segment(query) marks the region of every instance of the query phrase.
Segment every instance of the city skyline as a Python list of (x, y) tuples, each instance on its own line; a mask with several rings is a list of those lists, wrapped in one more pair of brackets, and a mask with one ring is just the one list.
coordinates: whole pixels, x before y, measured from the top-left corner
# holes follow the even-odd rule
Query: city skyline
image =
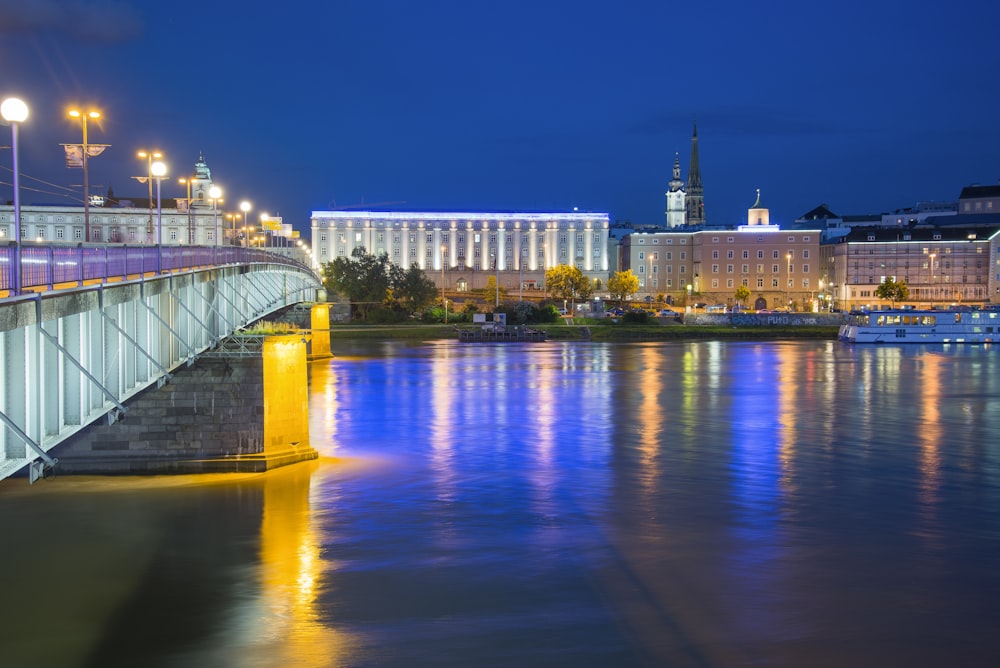
[[(511, 3), (489, 8), (448, 1), (415, 4), (391, 1), (314, 7), (275, 15), (262, 3), (143, 5), (132, 2), (0, 2), (0, 96), (19, 95), (32, 107), (21, 133), (22, 202), (67, 204), (57, 193), (82, 182), (80, 171), (65, 169), (61, 143), (80, 143), (80, 126), (64, 116), (69, 105), (91, 105), (103, 111), (102, 121), (91, 126), (89, 142), (112, 145), (90, 163), (92, 194), (143, 197), (145, 164), (134, 156), (137, 149), (162, 149), (170, 169), (163, 196), (185, 196), (176, 178), (189, 175), (202, 152), (231, 210), (243, 199), (308, 233), (311, 211), (346, 208), (425, 210), (607, 211), (613, 221), (660, 224), (675, 154), (688, 174), (692, 125), (696, 120), (708, 223), (739, 224), (759, 189), (775, 223), (786, 224), (822, 203), (841, 215), (887, 212), (925, 201), (953, 201), (965, 185), (996, 183), (1000, 133), (990, 117), (995, 92), (981, 82), (1000, 57), (986, 48), (998, 8), (961, 2), (908, 15), (886, 2), (839, 5), (836, 11), (793, 5), (756, 8), (722, 1), (703, 8), (674, 8), (638, 1), (610, 13), (603, 3)], [(0, 181), (10, 183), (9, 160), (0, 156)]]

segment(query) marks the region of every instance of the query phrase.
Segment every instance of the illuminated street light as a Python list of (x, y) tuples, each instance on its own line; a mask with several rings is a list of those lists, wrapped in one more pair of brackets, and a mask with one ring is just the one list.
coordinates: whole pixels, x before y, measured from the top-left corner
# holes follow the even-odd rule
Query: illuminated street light
[(790, 311), (792, 302), (791, 295), (792, 284), (791, 271), (791, 261), (792, 255), (790, 252), (786, 254), (787, 286), (787, 297), (786, 299), (789, 312)]
[(193, 176), (189, 177), (181, 177), (177, 179), (178, 183), (186, 186), (186, 210), (188, 222), (188, 242), (192, 244), (195, 242), (195, 236), (191, 206), (191, 186), (196, 177)]
[[(98, 145), (92, 146), (88, 144), (88, 119), (96, 120), (101, 117), (101, 113), (95, 110), (82, 111), (72, 107), (67, 113), (70, 118), (80, 119), (82, 127), (82, 149), (80, 158), (83, 171), (84, 181), (83, 187), (84, 203), (85, 243), (90, 241), (89, 209), (90, 194), (89, 189), (89, 179), (88, 162), (92, 152), (94, 158), (102, 153), (107, 145)], [(67, 151), (67, 160), (70, 166), (76, 166), (75, 158), (71, 161)]]
[(150, 164), (150, 176), (156, 180), (156, 192), (157, 214), (156, 222), (157, 228), (157, 253), (158, 259), (157, 264), (158, 268), (158, 272), (162, 270), (162, 234), (161, 183), (167, 172), (167, 167), (163, 162), (157, 161)]
[[(152, 169), (153, 162), (163, 158), (163, 154), (159, 151), (148, 151), (144, 149), (137, 151), (136, 156), (141, 159), (145, 159), (147, 163), (147, 175), (144, 179), (148, 186), (149, 218), (149, 222), (148, 229), (150, 233), (152, 232), (153, 220), (153, 184), (154, 177)], [(142, 182), (143, 182), (143, 177), (133, 177)]]
[(216, 241), (222, 236), (218, 226), (218, 204), (223, 194), (222, 189), (216, 185), (214, 185), (209, 188), (208, 194), (213, 206), (213, 234), (216, 235)]
[[(252, 209), (252, 204), (248, 201), (245, 200), (240, 203), (239, 208), (243, 212), (244, 222), (244, 228), (248, 227), (247, 226), (247, 216), (248, 212)], [(249, 246), (249, 237), (248, 234), (245, 238), (245, 246)]]
[(21, 232), (19, 186), (18, 143), (19, 124), (23, 122), (28, 118), (29, 110), (25, 102), (17, 98), (7, 98), (0, 105), (0, 115), (11, 125), (12, 145), (12, 161), (13, 177), (12, 181), (13, 191), (15, 251), (10, 294), (15, 295), (21, 292)]
[(442, 305), (444, 309), (444, 322), (447, 323), (448, 314), (447, 313), (447, 302), (445, 296), (445, 257), (447, 246), (442, 243), (441, 250), (441, 285)]

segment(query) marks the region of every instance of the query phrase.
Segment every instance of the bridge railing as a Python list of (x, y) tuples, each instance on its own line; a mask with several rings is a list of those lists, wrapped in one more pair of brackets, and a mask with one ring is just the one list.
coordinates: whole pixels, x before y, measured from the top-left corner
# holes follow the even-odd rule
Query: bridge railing
[[(263, 249), (228, 246), (138, 246), (107, 244), (78, 245), (31, 244), (21, 246), (21, 290), (51, 289), (64, 284), (127, 279), (149, 274), (167, 273), (203, 267), (258, 263), (284, 264), (311, 271), (306, 265), (285, 255)], [(9, 291), (13, 286), (14, 264), (16, 255), (14, 244), (0, 246), (0, 291)]]

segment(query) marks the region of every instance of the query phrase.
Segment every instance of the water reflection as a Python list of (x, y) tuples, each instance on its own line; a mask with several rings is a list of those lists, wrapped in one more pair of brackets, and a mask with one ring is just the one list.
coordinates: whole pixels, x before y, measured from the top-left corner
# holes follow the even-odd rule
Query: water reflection
[[(149, 479), (100, 481), (89, 488), (65, 478), (14, 493), (0, 484), (0, 536), (31, 536), (31, 541), (6, 541), (0, 551), (5, 601), (0, 617), (9, 665), (484, 666), (991, 665), (1000, 646), (993, 638), (1000, 585), (994, 559), (1000, 552), (1000, 375), (994, 350), (854, 347), (825, 342), (781, 343), (569, 344), (471, 346), (442, 341), (427, 345), (358, 343), (311, 367), (310, 438), (324, 460), (252, 478), (214, 479), (164, 487)], [(44, 638), (29, 621), (40, 618), (59, 640), (26, 650)], [(20, 582), (41, 563), (49, 577)]]

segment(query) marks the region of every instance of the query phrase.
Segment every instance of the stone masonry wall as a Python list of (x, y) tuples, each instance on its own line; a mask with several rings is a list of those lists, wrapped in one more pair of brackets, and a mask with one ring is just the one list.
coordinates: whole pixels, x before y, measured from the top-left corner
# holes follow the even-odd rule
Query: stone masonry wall
[(177, 369), (168, 383), (159, 388), (151, 388), (126, 403), (127, 412), (122, 420), (110, 425), (105, 422), (95, 423), (69, 439), (52, 453), (59, 460), (56, 473), (145, 473), (213, 470), (207, 462), (237, 455), (253, 455), (263, 452), (263, 365), (260, 357), (222, 359), (201, 358), (193, 366)]

